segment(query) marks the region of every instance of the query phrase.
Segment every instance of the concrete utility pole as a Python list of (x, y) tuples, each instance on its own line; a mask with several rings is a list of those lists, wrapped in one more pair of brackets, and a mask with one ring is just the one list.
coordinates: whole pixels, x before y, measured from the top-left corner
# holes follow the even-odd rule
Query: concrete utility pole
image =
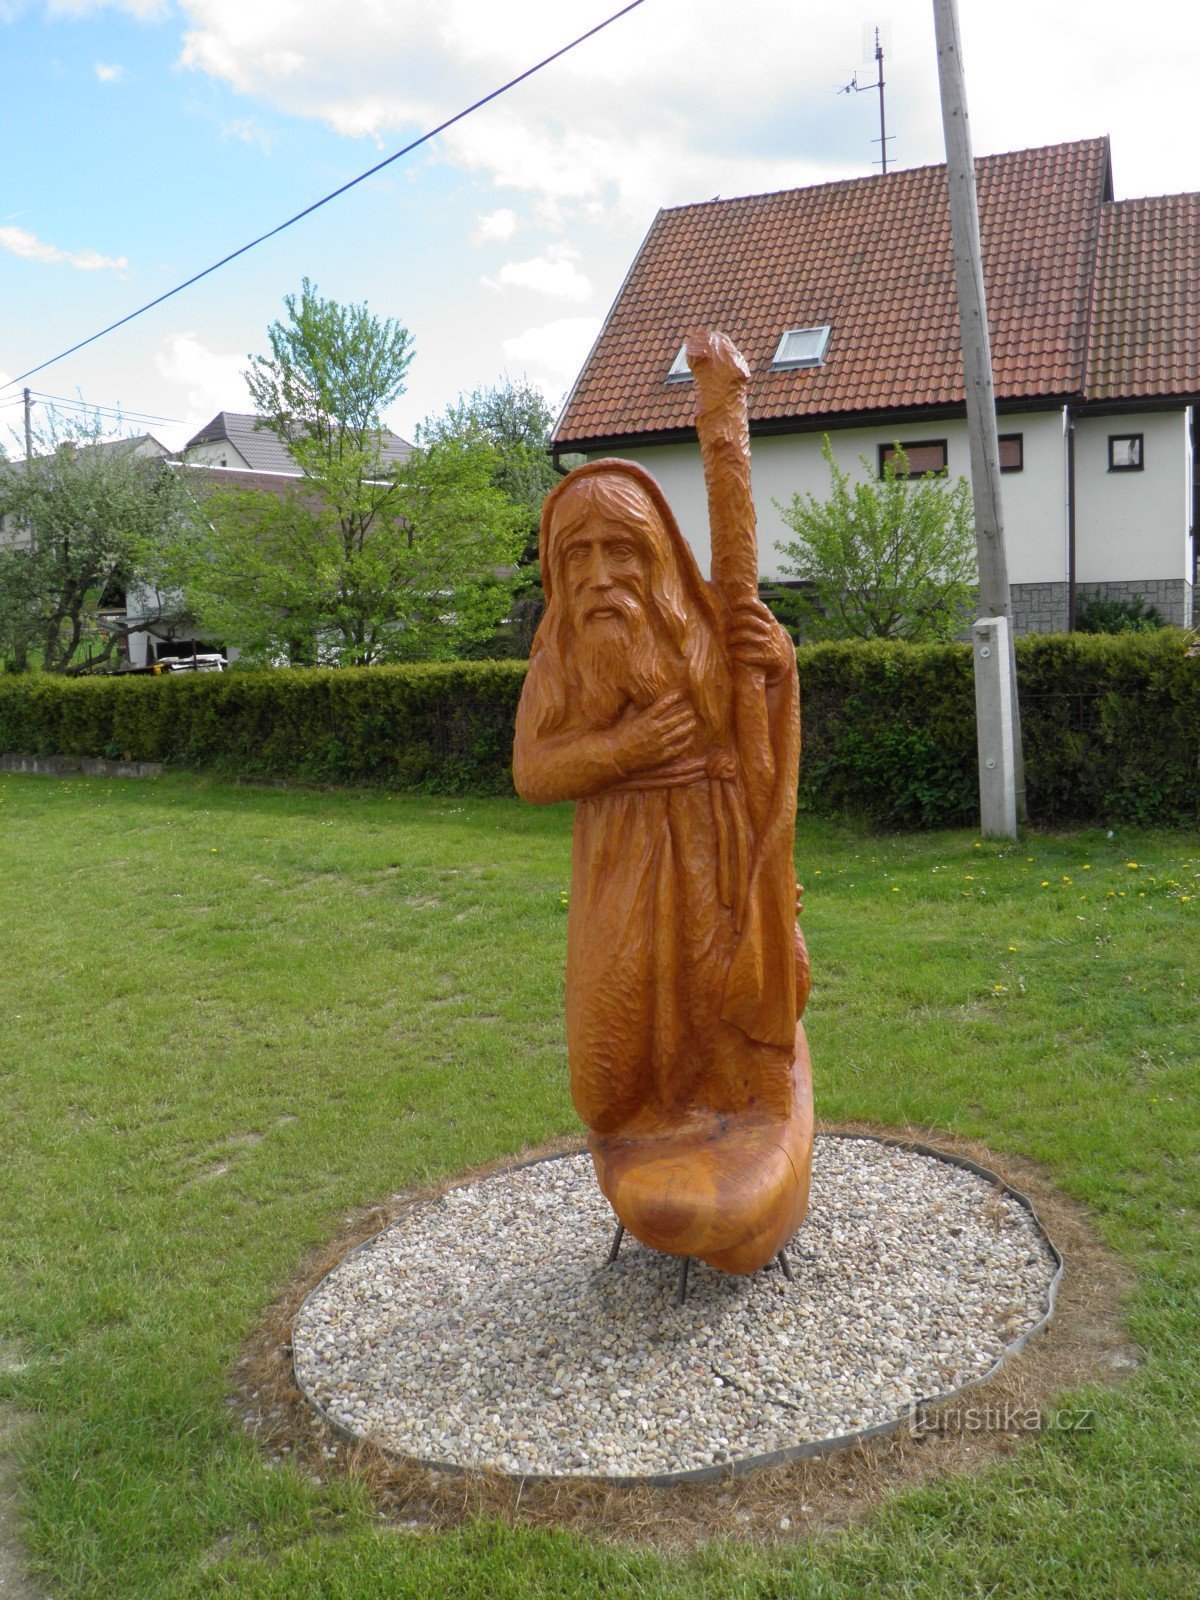
[(31, 420), (32, 406), (32, 397), (30, 388), (25, 387), (23, 391), (24, 409), (24, 431), (26, 455), (26, 461), (32, 459), (32, 424)]
[[(974, 647), (982, 829), (984, 835), (1015, 838), (1017, 822), (1026, 819), (1024, 772), (999, 478), (1000, 472), (994, 392), (980, 242), (974, 162), (970, 136), (956, 0), (933, 0), (953, 246), (963, 352), (964, 380), (979, 573), (980, 619), (974, 630)], [(999, 658), (1005, 670), (995, 671)]]

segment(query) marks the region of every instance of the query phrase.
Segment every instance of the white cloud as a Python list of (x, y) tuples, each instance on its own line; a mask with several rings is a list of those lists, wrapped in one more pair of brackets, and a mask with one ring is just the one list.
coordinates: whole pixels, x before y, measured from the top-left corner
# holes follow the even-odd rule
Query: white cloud
[(222, 128), (223, 137), (236, 139), (248, 145), (258, 148), (265, 154), (270, 154), (275, 140), (251, 116), (225, 123)]
[(182, 398), (171, 402), (170, 409), (177, 414), (180, 406), (184, 413), (184, 424), (176, 444), (182, 444), (221, 410), (249, 411), (253, 408), (243, 375), (248, 362), (244, 355), (213, 350), (194, 332), (183, 331), (171, 335), (163, 342), (155, 356), (155, 366), (160, 375), (182, 393)]
[(504, 263), (495, 278), (483, 278), (480, 283), (492, 289), (521, 288), (551, 297), (579, 303), (587, 300), (592, 294), (592, 283), (575, 265), (579, 252), (567, 245), (551, 245), (542, 255), (524, 261)]
[(118, 64), (106, 64), (96, 60), (93, 70), (98, 81), (106, 84), (120, 82), (125, 76), (125, 68)]
[[(735, 25), (724, 0), (693, 0), (684, 13), (671, 6), (645, 7), (447, 133), (433, 147), (440, 158), (476, 173), (497, 187), (520, 190), (547, 205), (546, 220), (615, 209), (626, 218), (665, 203), (803, 180), (817, 166), (765, 147), (754, 129), (773, 114), (794, 129), (796, 97), (825, 91), (824, 39), (844, 32), (851, 56), (857, 53), (859, 29), (813, 18), (795, 28), (794, 49), (781, 48), (779, 7), (774, 0), (740, 0)], [(393, 142), (446, 118), (606, 13), (602, 2), (566, 9), (556, 0), (514, 0), (502, 8), (480, 0), (444, 0), (440, 6), (385, 6), (377, 0), (341, 0), (337, 8), (288, 4), (283, 0), (180, 0), (188, 19), (182, 62), (290, 115), (316, 117), (341, 132)]]
[(471, 242), (477, 246), (490, 242), (508, 242), (513, 236), (517, 227), (517, 216), (511, 208), (500, 208), (479, 217), (471, 236)]
[[(841, 8), (781, 8), (776, 0), (693, 0), (644, 6), (438, 139), (439, 157), (543, 204), (545, 221), (584, 215), (626, 227), (660, 205), (865, 173), (873, 160), (873, 95), (838, 99), (834, 91), (862, 61), (861, 16)], [(440, 4), (385, 5), (379, 0), (339, 0), (337, 7), (277, 0), (178, 0), (187, 22), (182, 61), (290, 115), (318, 118), (340, 132), (393, 143), (452, 114), (608, 12), (605, 0), (568, 8), (558, 0), (441, 0)], [(1130, 171), (1130, 193), (1200, 186), (1188, 119), (1191, 79), (1192, 0), (1143, 0), (1135, 30), (1117, 0), (1094, 0), (1080, 29), (1078, 0), (1010, 0), (1006, 6), (963, 6), (964, 48), (977, 148), (983, 153), (1109, 130), (1114, 134), (1118, 173)], [(943, 154), (929, 0), (892, 0), (887, 102), (893, 155), (902, 166), (938, 160)]]
[(80, 270), (89, 271), (107, 269), (123, 272), (129, 265), (124, 255), (115, 259), (90, 248), (74, 251), (63, 250), (23, 228), (12, 226), (0, 227), (0, 248), (23, 259), (55, 264), (66, 263)]
[(551, 392), (563, 391), (574, 379), (599, 331), (601, 319), (592, 315), (563, 319), (529, 329), (519, 335), (503, 340), (502, 349), (511, 368), (523, 372)]

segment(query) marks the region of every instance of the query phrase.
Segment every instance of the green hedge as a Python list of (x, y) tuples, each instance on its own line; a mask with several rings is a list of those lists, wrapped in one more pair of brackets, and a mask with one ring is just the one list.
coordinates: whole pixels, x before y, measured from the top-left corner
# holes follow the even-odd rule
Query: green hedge
[[(347, 670), (286, 670), (67, 680), (36, 675), (0, 679), (0, 751), (155, 760), (252, 777), (290, 777), (329, 782), (365, 782), (421, 792), (509, 794), (512, 722), (524, 675), (523, 662), (468, 663)], [(1034, 636), (1017, 641), (1030, 816), (1040, 822), (1195, 823), (1200, 820), (1200, 659), (1186, 657), (1180, 631), (1147, 634)], [(816, 812), (854, 812), (895, 828), (971, 822), (977, 807), (971, 655), (966, 645), (920, 646), (876, 642), (809, 645), (799, 650), (804, 722), (801, 805)]]
[(287, 669), (201, 674), (60, 679), (37, 675), (0, 679), (0, 750), (35, 755), (94, 756), (163, 762), (251, 777), (287, 777), (326, 782), (368, 782), (413, 791), (452, 793), (511, 793), (510, 764), (513, 720), (525, 673), (525, 662), (465, 663), (335, 670)]

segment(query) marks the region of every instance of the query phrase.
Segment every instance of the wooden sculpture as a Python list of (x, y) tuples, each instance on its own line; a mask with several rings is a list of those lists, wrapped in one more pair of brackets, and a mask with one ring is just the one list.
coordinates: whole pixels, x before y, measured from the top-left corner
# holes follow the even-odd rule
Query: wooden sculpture
[(520, 795), (535, 803), (576, 800), (566, 982), (566, 1021), (572, 1096), (585, 1124), (600, 1187), (627, 1229), (649, 1247), (736, 1273), (750, 1273), (778, 1254), (805, 1217), (813, 1139), (810, 1066), (800, 1016), (807, 996), (810, 970), (799, 929), (793, 851), (800, 730), (796, 659), (790, 640), (759, 599), (745, 392), (749, 371), (725, 335), (709, 333), (688, 339), (711, 524), (712, 582), (705, 582), (656, 481), (639, 466), (620, 460), (593, 461), (567, 475), (544, 502), (540, 550), (546, 603), (517, 717), (513, 775)]

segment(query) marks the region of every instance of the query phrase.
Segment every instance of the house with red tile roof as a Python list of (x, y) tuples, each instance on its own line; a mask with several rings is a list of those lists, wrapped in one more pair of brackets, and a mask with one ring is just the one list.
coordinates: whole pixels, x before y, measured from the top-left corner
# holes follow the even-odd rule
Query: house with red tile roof
[[(776, 507), (798, 493), (829, 493), (821, 440), (827, 433), (839, 464), (853, 473), (877, 472), (895, 442), (906, 448), (912, 469), (969, 475), (962, 368), (945, 167), (936, 165), (822, 185), (662, 210), (656, 217), (560, 415), (553, 450), (636, 459), (658, 478), (703, 566), (709, 561), (706, 499), (692, 415), (695, 399), (680, 347), (692, 329), (717, 328), (730, 335), (750, 365), (749, 412), (762, 577), (781, 577), (778, 544), (791, 536)], [(1003, 506), (1015, 625), (1021, 632), (1067, 628), (1075, 596), (1141, 597), (1177, 624), (1192, 622), (1200, 438), (1200, 193), (1115, 201), (1106, 137), (986, 157), (977, 161), (980, 224), (1001, 448)]]

